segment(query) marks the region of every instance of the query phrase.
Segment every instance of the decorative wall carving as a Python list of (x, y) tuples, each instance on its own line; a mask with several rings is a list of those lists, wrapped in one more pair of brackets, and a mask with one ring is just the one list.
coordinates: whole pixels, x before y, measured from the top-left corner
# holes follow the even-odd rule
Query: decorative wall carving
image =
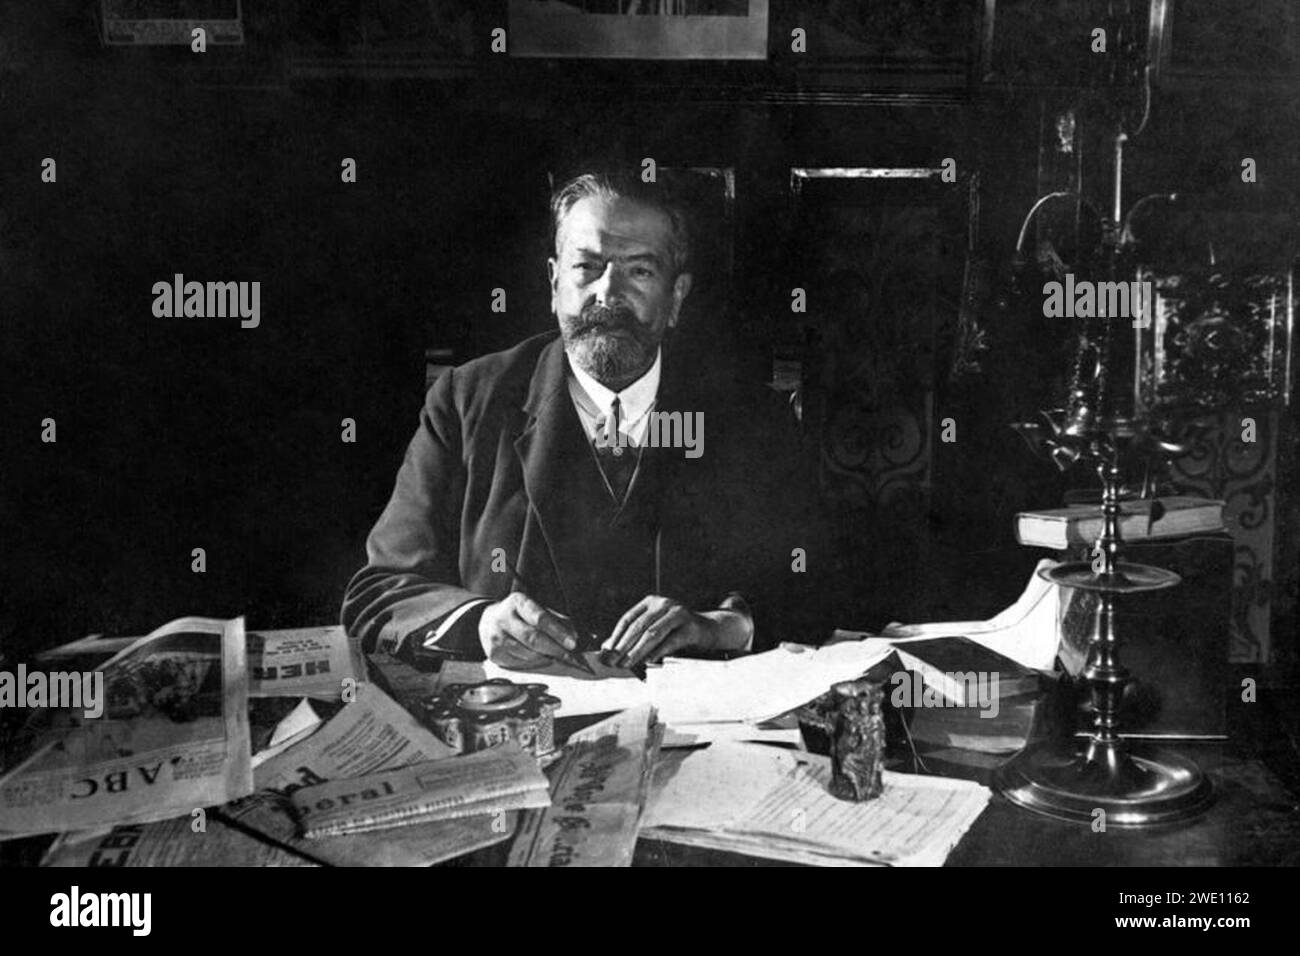
[[(1245, 411), (1230, 410), (1209, 414), (1197, 421), (1208, 427), (1190, 453), (1172, 464), (1173, 479), (1179, 489), (1225, 500), (1225, 523), (1235, 542), (1234, 583), (1229, 659), (1235, 661), (1266, 661), (1270, 659), (1270, 630), (1275, 571), (1275, 529), (1278, 512), (1278, 482), (1277, 467), (1279, 412), (1264, 408)], [(1256, 424), (1255, 441), (1243, 441), (1243, 417), (1251, 417)]]
[(1176, 415), (1203, 428), (1189, 454), (1171, 464), (1171, 478), (1179, 489), (1226, 500), (1225, 521), (1235, 542), (1234, 587), (1229, 654), (1233, 661), (1268, 661), (1272, 657), (1270, 635), (1276, 591), (1281, 496), (1287, 491), (1279, 471), (1279, 453), (1286, 438), (1287, 419), (1283, 410), (1290, 400), (1293, 316), (1291, 271), (1242, 275), (1204, 270), (1155, 279), (1156, 299), (1151, 326), (1138, 335), (1137, 397), (1142, 405), (1166, 415)]

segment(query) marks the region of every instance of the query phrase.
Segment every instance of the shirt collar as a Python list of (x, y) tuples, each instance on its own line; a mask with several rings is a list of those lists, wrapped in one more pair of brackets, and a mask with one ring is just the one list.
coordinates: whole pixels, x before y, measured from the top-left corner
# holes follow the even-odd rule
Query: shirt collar
[(601, 415), (608, 411), (616, 394), (620, 401), (620, 417), (622, 421), (631, 423), (643, 416), (655, 402), (662, 372), (661, 350), (657, 350), (655, 359), (649, 370), (641, 377), (618, 393), (613, 392), (595, 379), (570, 358), (568, 364), (574, 379), (580, 387), (580, 391), (594, 404)]

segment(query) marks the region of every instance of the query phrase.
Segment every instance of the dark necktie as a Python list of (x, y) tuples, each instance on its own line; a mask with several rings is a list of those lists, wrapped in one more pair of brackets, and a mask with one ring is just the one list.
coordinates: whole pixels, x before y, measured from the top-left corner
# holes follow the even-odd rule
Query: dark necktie
[(596, 453), (598, 463), (608, 483), (616, 504), (622, 505), (636, 468), (638, 457), (638, 449), (620, 444), (622, 437), (619, 430), (620, 418), (620, 400), (616, 396), (611, 403), (611, 413), (603, 436), (598, 436), (593, 446)]

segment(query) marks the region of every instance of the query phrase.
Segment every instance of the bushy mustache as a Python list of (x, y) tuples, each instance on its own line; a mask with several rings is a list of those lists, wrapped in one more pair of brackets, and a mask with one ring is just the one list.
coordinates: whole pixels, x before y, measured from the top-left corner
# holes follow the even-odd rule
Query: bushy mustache
[(614, 329), (636, 330), (636, 318), (632, 310), (624, 306), (610, 307), (592, 304), (581, 310), (573, 331), (576, 335), (601, 326)]

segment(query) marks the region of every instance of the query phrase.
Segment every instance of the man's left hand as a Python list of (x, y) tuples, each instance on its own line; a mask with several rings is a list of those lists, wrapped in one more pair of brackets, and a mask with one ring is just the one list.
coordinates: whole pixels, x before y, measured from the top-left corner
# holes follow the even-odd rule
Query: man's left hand
[(748, 632), (748, 617), (735, 611), (720, 610), (704, 614), (692, 612), (680, 603), (670, 598), (657, 595), (648, 595), (625, 612), (604, 644), (602, 659), (616, 666), (629, 667), (646, 662), (654, 663), (678, 651), (688, 649), (709, 651), (742, 649)]
[(713, 648), (717, 638), (715, 622), (692, 612), (674, 599), (656, 595), (648, 595), (623, 614), (609, 638), (601, 647), (606, 653), (601, 657), (617, 666), (630, 667), (643, 662), (658, 662), (662, 657), (687, 648), (706, 650)]

